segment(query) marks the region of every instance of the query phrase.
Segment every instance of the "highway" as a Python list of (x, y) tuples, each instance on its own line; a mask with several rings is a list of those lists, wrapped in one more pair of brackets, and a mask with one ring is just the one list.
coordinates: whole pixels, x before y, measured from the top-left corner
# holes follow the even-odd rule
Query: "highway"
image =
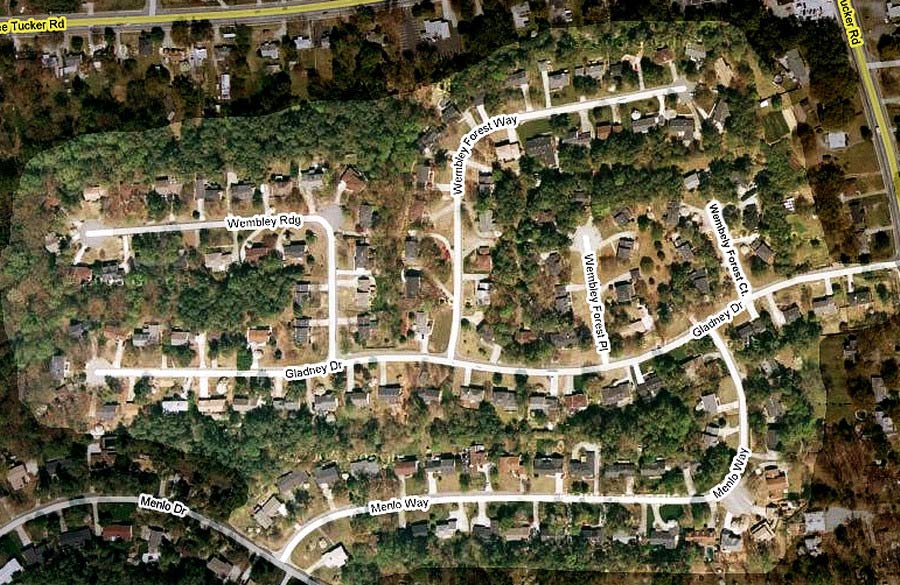
[[(408, 6), (413, 4), (412, 0), (396, 0), (388, 2), (381, 0), (330, 0), (309, 2), (304, 0), (267, 5), (240, 5), (231, 7), (162, 9), (153, 11), (148, 7), (139, 11), (122, 11), (92, 14), (77, 13), (65, 14), (67, 22), (67, 30), (82, 29), (95, 27), (136, 28), (168, 25), (175, 21), (196, 20), (207, 20), (213, 22), (232, 22), (257, 23), (274, 22), (296, 15), (313, 14), (325, 16), (341, 16), (360, 6), (383, 4), (387, 6)], [(30, 18), (43, 19), (48, 15), (22, 15), (17, 18)]]
[[(873, 141), (888, 198), (892, 220), (895, 251), (900, 249), (900, 205), (897, 200), (900, 193), (900, 168), (897, 151), (892, 133), (893, 124), (888, 117), (883, 104), (879, 87), (873, 77), (864, 44), (850, 47), (850, 51), (856, 66), (861, 81), (864, 110), (870, 125), (874, 124), (873, 132), (877, 135), (877, 139)], [(841, 14), (840, 6), (836, 3), (838, 14)]]

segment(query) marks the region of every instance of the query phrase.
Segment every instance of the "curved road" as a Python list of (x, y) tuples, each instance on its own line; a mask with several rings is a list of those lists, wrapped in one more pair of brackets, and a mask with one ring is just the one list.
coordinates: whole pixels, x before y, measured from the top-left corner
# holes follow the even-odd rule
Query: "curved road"
[[(30, 521), (43, 516), (59, 512), (68, 508), (96, 504), (129, 504), (137, 506), (138, 502), (138, 496), (118, 496), (96, 495), (94, 496), (84, 496), (48, 503), (16, 517), (0, 527), (0, 537), (4, 536)], [(319, 581), (303, 571), (282, 560), (270, 551), (254, 543), (232, 528), (207, 517), (193, 510), (189, 510), (188, 516), (206, 526), (210, 527), (241, 545), (252, 553), (264, 558), (282, 570), (288, 575), (310, 585), (322, 585)]]

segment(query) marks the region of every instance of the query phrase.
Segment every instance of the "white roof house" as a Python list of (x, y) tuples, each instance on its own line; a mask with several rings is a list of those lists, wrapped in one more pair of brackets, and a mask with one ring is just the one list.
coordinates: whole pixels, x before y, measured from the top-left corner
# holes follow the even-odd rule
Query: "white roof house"
[(829, 132), (826, 137), (826, 143), (829, 149), (833, 150), (847, 148), (847, 134), (844, 132)]

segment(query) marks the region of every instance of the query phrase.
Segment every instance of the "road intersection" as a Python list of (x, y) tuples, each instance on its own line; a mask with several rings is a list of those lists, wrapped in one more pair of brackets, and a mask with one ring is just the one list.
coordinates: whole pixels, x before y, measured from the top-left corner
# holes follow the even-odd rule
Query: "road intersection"
[[(471, 371), (547, 377), (558, 386), (559, 378), (635, 367), (709, 334), (725, 365), (738, 397), (739, 425), (739, 451), (746, 460), (751, 453), (748, 411), (740, 370), (726, 342), (716, 327), (699, 335), (690, 329), (641, 354), (580, 365), (539, 367), (478, 361), (457, 356), (463, 304), (463, 204), (466, 182), (466, 155), (459, 163), (462, 178), (451, 184), (453, 215), (453, 286), (451, 334), (447, 349), (444, 353), (379, 351), (356, 355), (342, 355), (337, 346), (338, 315), (337, 302), (338, 270), (335, 228), (323, 217), (316, 215), (303, 216), (303, 221), (318, 225), (326, 231), (328, 252), (328, 315), (329, 342), (326, 363), (337, 359), (344, 368), (375, 363), (379, 364), (428, 363)], [(432, 505), (486, 504), (493, 502), (533, 502), (655, 504), (713, 503), (726, 495), (728, 491), (687, 496), (648, 494), (620, 495), (541, 493), (511, 493), (487, 491), (456, 494), (434, 494), (429, 496)], [(121, 367), (99, 368), (89, 374), (92, 379), (142, 377), (200, 379), (238, 377), (284, 378), (289, 368), (309, 368), (311, 363), (275, 367), (262, 367), (245, 370), (205, 367), (167, 368)], [(743, 293), (736, 289), (741, 298), (727, 301), (723, 307), (741, 300), (743, 308), (750, 308), (756, 300), (767, 299), (775, 292), (794, 286), (886, 270), (897, 271), (898, 262), (894, 260), (867, 264), (834, 266), (802, 274)], [(276, 555), (281, 563), (289, 563), (294, 548), (307, 537), (330, 522), (366, 513), (365, 506), (348, 506), (333, 510), (298, 525), (290, 540)], [(510, 115), (537, 119), (560, 113), (568, 113), (599, 104), (622, 103), (685, 91), (684, 85), (673, 85), (590, 102), (583, 102)], [(224, 220), (115, 228), (95, 227), (83, 230), (86, 238), (126, 236), (142, 233), (161, 233), (221, 228), (225, 226)], [(461, 142), (457, 157), (466, 148), (471, 149), (480, 136), (468, 143)]]

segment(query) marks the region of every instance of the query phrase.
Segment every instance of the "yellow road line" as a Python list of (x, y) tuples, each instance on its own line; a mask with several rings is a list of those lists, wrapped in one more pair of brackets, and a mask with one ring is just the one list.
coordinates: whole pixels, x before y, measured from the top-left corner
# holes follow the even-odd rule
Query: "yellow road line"
[(257, 7), (243, 9), (187, 12), (183, 13), (166, 13), (153, 15), (92, 16), (73, 14), (67, 16), (68, 29), (99, 26), (128, 25), (143, 25), (164, 24), (177, 21), (192, 20), (204, 20), (215, 21), (245, 19), (250, 18), (289, 16), (299, 14), (346, 8), (378, 3), (383, 0), (326, 0), (302, 5)]
[(868, 68), (868, 64), (864, 50), (862, 46), (858, 46), (853, 49), (864, 90), (872, 107), (878, 129), (878, 134), (883, 146), (895, 192), (900, 197), (900, 170), (895, 154), (891, 133), (891, 125), (884, 115), (884, 110), (878, 96), (871, 73)]

